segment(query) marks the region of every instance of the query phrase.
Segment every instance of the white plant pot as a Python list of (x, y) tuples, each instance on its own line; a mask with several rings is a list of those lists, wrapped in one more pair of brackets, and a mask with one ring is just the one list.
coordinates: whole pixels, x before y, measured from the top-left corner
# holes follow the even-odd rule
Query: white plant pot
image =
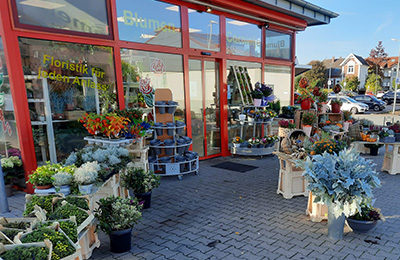
[(253, 99), (253, 102), (254, 106), (261, 106), (261, 103), (262, 99)]
[(80, 193), (86, 195), (86, 194), (90, 194), (93, 186), (93, 184), (88, 184), (90, 185), (79, 185), (79, 189)]
[(241, 126), (242, 125), (244, 125), (244, 121), (246, 117), (246, 115), (244, 114), (239, 114), (239, 118)]
[(251, 127), (254, 123), (254, 118), (250, 117), (248, 117), (248, 123)]
[(239, 143), (233, 143), (233, 144), (235, 148), (239, 148), (241, 144)]
[(62, 185), (64, 186), (55, 186), (56, 188), (56, 192), (58, 189), (58, 193), (61, 193), (65, 195), (66, 196), (70, 194), (70, 186), (66, 185)]
[(302, 126), (302, 130), (305, 132), (308, 137), (310, 137), (312, 128), (312, 126)]

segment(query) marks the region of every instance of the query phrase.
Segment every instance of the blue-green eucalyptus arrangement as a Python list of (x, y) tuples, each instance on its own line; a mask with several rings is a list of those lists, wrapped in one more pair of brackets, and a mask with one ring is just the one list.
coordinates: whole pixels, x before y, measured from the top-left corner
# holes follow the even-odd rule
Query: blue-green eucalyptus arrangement
[(338, 218), (343, 212), (345, 216), (351, 216), (360, 210), (360, 206), (373, 197), (372, 189), (380, 186), (380, 182), (378, 174), (374, 168), (375, 164), (371, 160), (367, 160), (359, 155), (354, 149), (345, 149), (336, 154), (330, 154), (325, 152), (321, 155), (316, 155), (311, 158), (309, 156), (306, 161), (298, 161), (296, 165), (305, 169), (303, 175), (308, 182), (308, 188), (316, 197), (314, 202), (319, 203), (323, 203), (328, 205), (333, 204), (335, 214)]

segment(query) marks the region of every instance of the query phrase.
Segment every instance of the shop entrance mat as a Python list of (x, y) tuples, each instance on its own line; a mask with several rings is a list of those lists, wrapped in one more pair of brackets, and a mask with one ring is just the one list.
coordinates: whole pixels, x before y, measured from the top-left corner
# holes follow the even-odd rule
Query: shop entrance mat
[(259, 168), (254, 166), (239, 163), (229, 162), (223, 162), (213, 165), (210, 166), (212, 167), (219, 168), (227, 170), (235, 171), (243, 173), (249, 171)]

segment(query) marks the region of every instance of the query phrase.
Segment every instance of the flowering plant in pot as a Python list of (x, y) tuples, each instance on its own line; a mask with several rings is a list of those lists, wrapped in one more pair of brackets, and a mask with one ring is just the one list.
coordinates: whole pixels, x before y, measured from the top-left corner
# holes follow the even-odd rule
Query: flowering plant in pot
[(70, 186), (74, 178), (73, 179), (73, 174), (75, 170), (76, 167), (73, 165), (64, 167), (58, 172), (53, 175), (53, 183), (52, 183), (55, 188), (57, 192), (63, 193), (66, 196), (70, 194)]
[(50, 162), (46, 162), (46, 164), (37, 168), (30, 176), (29, 174), (29, 178), (27, 182), (33, 184), (35, 188), (40, 189), (48, 189), (52, 187), (52, 184), (54, 180), (53, 175), (59, 171), (62, 167), (60, 164), (51, 164)]
[(260, 143), (260, 139), (255, 137), (252, 137), (254, 138), (250, 138), (248, 141), (248, 145), (249, 143), (250, 148), (258, 148), (258, 147)]
[(310, 110), (311, 106), (311, 104), (315, 101), (315, 97), (313, 96), (311, 92), (306, 89), (303, 89), (297, 99), (298, 101), (299, 102), (300, 102), (302, 110)]
[(360, 207), (357, 211), (357, 213), (348, 217), (347, 216), (347, 221), (348, 225), (352, 228), (353, 231), (361, 233), (365, 233), (375, 227), (379, 219), (380, 220), (384, 221), (385, 220), (382, 214), (380, 209), (376, 208), (375, 208), (371, 205), (371, 201), (372, 200), (368, 199)]
[(98, 228), (110, 236), (110, 244), (112, 252), (119, 253), (129, 251), (131, 247), (131, 233), (134, 226), (140, 219), (142, 215), (140, 211), (141, 207), (138, 203), (137, 199), (125, 198), (110, 196), (112, 197), (102, 198), (97, 204), (99, 205), (95, 212), (95, 216), (97, 219), (97, 228)]
[(372, 189), (380, 186), (378, 175), (374, 168), (375, 164), (371, 160), (367, 160), (359, 155), (354, 149), (345, 149), (336, 154), (330, 154), (325, 152), (321, 155), (316, 155), (311, 158), (307, 157), (306, 161), (298, 161), (296, 165), (305, 169), (303, 175), (308, 182), (307, 188), (311, 191), (315, 198), (314, 202), (327, 204), (328, 208), (328, 236), (332, 239), (338, 240), (343, 237), (343, 233), (345, 217), (353, 215), (358, 211), (365, 200), (373, 197)]
[(151, 196), (152, 190), (160, 185), (161, 176), (157, 175), (150, 171), (147, 171), (142, 168), (136, 168), (133, 163), (129, 163), (125, 169), (121, 171), (120, 175), (121, 181), (122, 186), (129, 190), (130, 196), (138, 198), (139, 202), (143, 202), (143, 209), (150, 208), (151, 204)]
[(242, 139), (238, 136), (237, 136), (232, 139), (232, 143), (233, 143), (235, 147), (240, 147), (240, 144), (243, 143), (243, 139)]
[(278, 122), (279, 129), (278, 130), (278, 136), (280, 137), (284, 137), (288, 136), (289, 133), (294, 129), (295, 129), (295, 124), (292, 123), (287, 120), (286, 120), (283, 119)]
[(23, 170), (22, 166), (22, 162), (20, 158), (16, 156), (11, 156), (7, 158), (1, 158), (1, 165), (3, 170), (4, 180), (6, 187), (6, 192), (7, 196), (11, 196), (12, 194), (12, 184), (18, 180), (18, 173), (22, 172)]
[(263, 97), (264, 96), (262, 91), (258, 89), (256, 89), (251, 92), (252, 99), (253, 97), (254, 106), (261, 106), (261, 101)]
[(101, 169), (97, 162), (87, 162), (75, 170), (74, 174), (74, 178), (75, 182), (79, 185), (79, 189), (80, 193), (84, 194), (88, 194), (91, 193), (92, 187), (94, 183), (95, 183), (98, 176), (98, 173)]

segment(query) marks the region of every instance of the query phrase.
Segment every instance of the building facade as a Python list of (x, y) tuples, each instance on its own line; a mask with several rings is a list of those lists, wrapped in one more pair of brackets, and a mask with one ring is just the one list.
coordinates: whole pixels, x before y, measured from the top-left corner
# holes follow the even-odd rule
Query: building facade
[(368, 74), (368, 68), (369, 66), (367, 62), (360, 56), (351, 53), (344, 59), (340, 65), (342, 67), (342, 71), (343, 79), (347, 77), (348, 76), (353, 75), (357, 76), (360, 82), (359, 89), (361, 89), (365, 88), (366, 78), (367, 80)]
[(0, 0), (0, 49), (2, 81), (0, 93), (4, 98), (1, 108), (1, 117), (3, 128), (0, 152), (6, 156), (16, 153), (21, 155), (27, 175), (46, 161), (61, 162), (72, 151), (85, 145), (82, 139), (87, 134), (77, 120), (85, 112), (103, 113), (113, 109), (146, 104), (138, 90), (146, 91), (148, 87), (172, 89), (174, 101), (180, 102), (176, 116), (186, 121), (186, 134), (193, 138), (193, 149), (203, 158), (229, 155), (228, 143), (239, 127), (233, 117), (239, 109), (233, 100), (228, 77), (231, 66), (246, 67), (253, 83), (260, 81), (271, 86), (283, 105), (293, 103), (293, 87), (296, 32), (304, 30), (309, 26), (329, 23), (337, 14), (301, 0), (282, 0), (278, 1), (256, 0), (247, 1), (237, 0), (228, 1), (218, 0), (205, 1), (195, 0), (176, 1), (132, 0), (41, 1), (27, 0)]

